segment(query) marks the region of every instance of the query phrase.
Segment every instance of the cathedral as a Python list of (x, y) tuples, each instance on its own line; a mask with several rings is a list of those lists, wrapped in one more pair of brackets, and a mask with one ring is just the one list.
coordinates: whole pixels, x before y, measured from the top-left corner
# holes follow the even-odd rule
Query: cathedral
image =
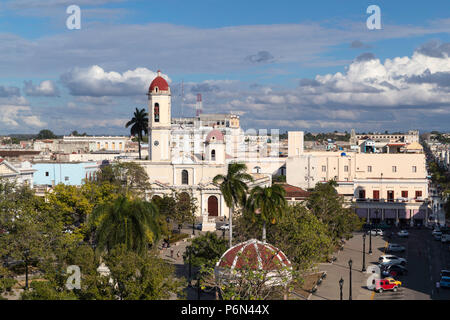
[(149, 155), (148, 160), (139, 161), (149, 176), (151, 188), (148, 192), (148, 198), (178, 193), (197, 199), (198, 210), (197, 215), (207, 215), (211, 217), (228, 217), (229, 210), (218, 187), (211, 182), (218, 173), (226, 175), (228, 164), (232, 162), (242, 162), (246, 164), (248, 173), (252, 174), (254, 181), (249, 187), (271, 185), (273, 175), (284, 173), (285, 163), (285, 158), (280, 158), (277, 150), (274, 146), (278, 145), (278, 136), (262, 136), (258, 135), (246, 136), (240, 126), (238, 115), (230, 114), (201, 114), (191, 118), (181, 118), (173, 119), (171, 115), (171, 93), (170, 86), (158, 70), (158, 75), (152, 82), (148, 90), (149, 138)]

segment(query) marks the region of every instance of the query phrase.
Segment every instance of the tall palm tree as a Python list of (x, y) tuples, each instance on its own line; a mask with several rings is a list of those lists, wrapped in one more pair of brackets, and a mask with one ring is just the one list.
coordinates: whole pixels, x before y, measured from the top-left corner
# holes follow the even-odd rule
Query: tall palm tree
[(97, 248), (99, 252), (106, 250), (110, 250), (119, 244), (125, 244), (127, 248), (141, 254), (145, 254), (150, 242), (155, 243), (159, 238), (161, 233), (158, 222), (159, 213), (157, 207), (152, 203), (144, 201), (138, 198), (131, 200), (126, 196), (120, 195), (114, 202), (96, 207), (89, 218), (89, 223), (97, 227), (96, 232)]
[(131, 125), (132, 126), (130, 130), (131, 135), (136, 136), (137, 134), (138, 138), (139, 150), (139, 159), (141, 159), (141, 142), (143, 139), (143, 134), (142, 134), (144, 131), (144, 134), (148, 134), (148, 122), (149, 124), (148, 114), (143, 107), (140, 111), (137, 107), (134, 114), (134, 115), (132, 119), (126, 123), (125, 127), (127, 128)]
[(227, 175), (220, 174), (215, 176), (212, 183), (219, 185), (222, 194), (224, 198), (225, 202), (229, 208), (229, 246), (232, 247), (232, 219), (235, 206), (241, 205), (242, 206), (244, 205), (246, 200), (248, 189), (247, 182), (252, 182), (253, 178), (251, 175), (246, 173), (247, 166), (243, 163), (229, 163), (227, 170)]
[(263, 232), (262, 239), (264, 243), (266, 240), (266, 222), (275, 223), (278, 218), (282, 216), (287, 205), (287, 202), (285, 198), (285, 190), (280, 184), (276, 184), (269, 187), (263, 187), (257, 186), (252, 189), (246, 203), (245, 212), (255, 218), (261, 219), (263, 226)]

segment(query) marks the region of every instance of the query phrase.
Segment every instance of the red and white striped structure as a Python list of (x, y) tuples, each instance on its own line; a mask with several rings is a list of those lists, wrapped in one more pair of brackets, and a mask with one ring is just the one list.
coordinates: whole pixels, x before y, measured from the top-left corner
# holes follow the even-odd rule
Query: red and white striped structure
[(290, 279), (290, 271), (293, 269), (291, 263), (285, 254), (279, 249), (267, 243), (262, 242), (256, 239), (252, 239), (245, 242), (240, 243), (232, 247), (225, 252), (217, 263), (215, 269), (216, 278), (230, 279), (231, 275), (239, 276), (239, 270), (245, 269), (266, 272), (266, 276), (267, 280), (266, 285), (275, 285)]

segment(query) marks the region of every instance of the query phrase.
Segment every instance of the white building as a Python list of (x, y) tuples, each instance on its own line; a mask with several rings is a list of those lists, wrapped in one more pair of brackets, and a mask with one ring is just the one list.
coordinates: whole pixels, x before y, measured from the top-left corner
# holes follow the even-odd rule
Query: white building
[(0, 158), (0, 179), (5, 179), (12, 182), (15, 182), (20, 185), (27, 185), (33, 188), (33, 175), (36, 170), (32, 168), (31, 163), (27, 161), (14, 163), (14, 164), (9, 162), (4, 159)]
[(239, 125), (239, 117), (235, 115), (207, 114), (202, 114), (194, 118), (172, 119), (171, 114), (171, 92), (168, 83), (162, 78), (158, 71), (158, 76), (151, 83), (148, 94), (149, 108), (149, 161), (138, 161), (146, 170), (150, 179), (151, 188), (148, 197), (171, 195), (175, 192), (183, 193), (187, 196), (195, 198), (199, 207), (197, 215), (206, 214), (212, 217), (225, 217), (229, 215), (229, 210), (218, 187), (211, 182), (217, 174), (227, 174), (227, 165), (231, 162), (244, 162), (256, 181), (249, 186), (255, 185), (266, 186), (270, 185), (272, 175), (281, 173), (285, 165), (285, 158), (261, 156), (261, 152), (246, 149), (250, 144), (245, 142), (246, 137)]

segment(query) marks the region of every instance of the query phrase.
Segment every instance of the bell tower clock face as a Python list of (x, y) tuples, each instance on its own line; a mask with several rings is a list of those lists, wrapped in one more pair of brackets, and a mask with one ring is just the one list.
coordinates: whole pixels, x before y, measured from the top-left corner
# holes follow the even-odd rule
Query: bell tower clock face
[(157, 140), (154, 141), (154, 146), (158, 146), (159, 145), (159, 141)]

